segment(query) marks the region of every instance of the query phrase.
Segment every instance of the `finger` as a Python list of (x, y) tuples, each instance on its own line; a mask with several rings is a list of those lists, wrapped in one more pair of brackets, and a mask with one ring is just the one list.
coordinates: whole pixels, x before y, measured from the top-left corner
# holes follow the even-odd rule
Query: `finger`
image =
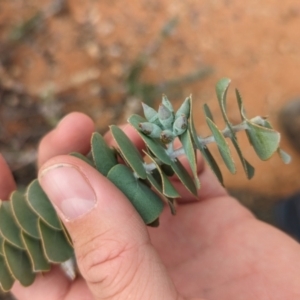
[(14, 284), (12, 291), (15, 297), (20, 300), (82, 300), (82, 299), (89, 300), (94, 300), (84, 281), (81, 277), (72, 282), (65, 277), (58, 266), (55, 266), (50, 272), (43, 274), (38, 275), (35, 281), (32, 285), (28, 287), (24, 287), (17, 283)]
[(40, 167), (44, 162), (53, 157), (59, 155), (63, 154), (67, 154), (71, 152), (79, 152), (83, 154), (87, 154), (90, 149), (90, 142), (91, 136), (94, 130), (94, 123), (89, 117), (84, 114), (77, 112), (73, 112), (75, 113), (71, 113), (61, 120), (57, 127), (46, 135), (41, 141), (39, 146), (38, 153), (38, 166)]
[(16, 184), (13, 177), (9, 167), (6, 162), (2, 155), (0, 153), (0, 199), (3, 200), (7, 200), (12, 192), (15, 190), (16, 190)]
[(57, 210), (73, 240), (78, 265), (82, 275), (96, 299), (128, 299), (130, 295), (135, 295), (135, 299), (177, 299), (177, 293), (160, 259), (152, 246), (146, 229), (140, 217), (126, 197), (112, 183), (93, 168), (77, 158), (69, 156), (60, 156), (52, 159), (43, 166), (39, 174), (39, 180), (44, 190)]

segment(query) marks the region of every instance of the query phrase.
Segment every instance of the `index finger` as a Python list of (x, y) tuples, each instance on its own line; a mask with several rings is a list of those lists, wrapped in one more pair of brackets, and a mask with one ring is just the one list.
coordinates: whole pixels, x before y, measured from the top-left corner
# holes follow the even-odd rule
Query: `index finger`
[(15, 182), (12, 174), (9, 167), (6, 162), (3, 156), (0, 153), (0, 199), (2, 200), (6, 200), (8, 199), (10, 194), (16, 189), (16, 184)]

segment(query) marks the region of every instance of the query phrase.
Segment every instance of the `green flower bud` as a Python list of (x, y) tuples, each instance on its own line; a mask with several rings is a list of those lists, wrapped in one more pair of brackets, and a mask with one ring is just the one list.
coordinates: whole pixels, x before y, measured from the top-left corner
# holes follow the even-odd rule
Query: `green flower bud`
[(177, 111), (175, 115), (175, 119), (177, 119), (180, 115), (184, 114), (187, 118), (189, 118), (190, 112), (190, 97), (187, 97), (180, 107)]
[(166, 95), (163, 94), (162, 99), (162, 104), (168, 108), (171, 112), (175, 112), (174, 111), (173, 107), (171, 103), (168, 99)]
[(145, 118), (150, 122), (153, 122), (158, 119), (158, 115), (157, 111), (156, 111), (152, 108), (146, 104), (142, 102), (142, 105)]
[(173, 132), (176, 136), (179, 135), (183, 134), (186, 131), (188, 124), (187, 118), (185, 114), (183, 114), (176, 118), (176, 119), (173, 125)]
[(160, 127), (158, 125), (148, 122), (141, 122), (143, 123), (139, 123), (139, 127), (140, 131), (149, 136), (153, 138), (160, 138), (160, 135), (162, 131)]
[(163, 104), (162, 103), (159, 107), (158, 114), (159, 120), (162, 125), (165, 129), (171, 129), (173, 124), (174, 118), (174, 114)]
[(172, 131), (170, 130), (163, 130), (160, 135), (160, 141), (161, 139), (162, 143), (167, 144), (173, 141), (175, 137)]

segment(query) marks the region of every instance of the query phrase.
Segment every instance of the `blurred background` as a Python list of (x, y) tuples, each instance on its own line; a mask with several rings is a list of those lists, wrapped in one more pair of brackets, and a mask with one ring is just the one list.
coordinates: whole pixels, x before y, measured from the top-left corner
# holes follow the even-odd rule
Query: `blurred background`
[(232, 148), (238, 171), (236, 175), (231, 175), (220, 158), (215, 145), (210, 146), (221, 166), (227, 188), (262, 219), (272, 222), (269, 214), (270, 208), (276, 201), (300, 190), (299, 171), (300, 155), (286, 135), (278, 119), (282, 109), (291, 99), (300, 96), (300, 3), (296, 0), (243, 1), (233, 0), (189, 0), (181, 1), (155, 0), (151, 1), (137, 0), (126, 1), (68, 0), (0, 0), (0, 151), (8, 162), (20, 187), (25, 186), (36, 176), (35, 162), (37, 145), (41, 137), (55, 126), (61, 117), (72, 111), (80, 111), (89, 115), (95, 122), (98, 131), (103, 134), (110, 124), (123, 124), (131, 113), (141, 113), (141, 100), (155, 107), (160, 102), (162, 93), (166, 93), (176, 108), (186, 96), (193, 94), (195, 120), (198, 133), (204, 136), (209, 134), (202, 109), (204, 102), (209, 105), (221, 130), (224, 126), (215, 93), (215, 84), (222, 76), (233, 79), (228, 95), (228, 114), (233, 124), (241, 121), (234, 94), (234, 88), (238, 88), (244, 100), (247, 116), (251, 118), (257, 115), (268, 116), (275, 129), (282, 132), (282, 146), (293, 158), (292, 164), (285, 166), (276, 155), (267, 162), (260, 162), (242, 132), (238, 137), (245, 157), (256, 169), (256, 175), (251, 181), (247, 180), (235, 151)]

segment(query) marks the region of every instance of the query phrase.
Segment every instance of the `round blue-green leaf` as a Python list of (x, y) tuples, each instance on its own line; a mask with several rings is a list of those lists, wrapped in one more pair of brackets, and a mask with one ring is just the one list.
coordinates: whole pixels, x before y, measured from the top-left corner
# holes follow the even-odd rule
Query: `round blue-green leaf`
[(145, 179), (147, 178), (147, 174), (144, 167), (144, 163), (143, 159), (141, 155), (135, 146), (122, 130), (118, 127), (114, 125), (113, 124), (110, 128), (112, 135), (116, 142), (118, 146), (123, 158), (140, 178)]
[(29, 205), (32, 210), (47, 224), (55, 229), (61, 229), (61, 224), (55, 210), (52, 205), (50, 201), (45, 193), (42, 189), (37, 179), (36, 178), (29, 186), (27, 190), (26, 198)]
[(280, 134), (274, 130), (252, 123), (249, 121), (247, 121), (248, 128), (247, 130), (248, 136), (255, 151), (259, 157), (259, 158), (263, 160), (267, 160), (276, 152), (279, 147), (280, 138)]
[(70, 245), (63, 231), (54, 229), (50, 227), (40, 219), (39, 222), (39, 229), (43, 247), (44, 253), (49, 262), (56, 263), (60, 263), (65, 261), (72, 257), (74, 254), (73, 248)]
[(10, 271), (14, 278), (18, 280), (23, 286), (30, 286), (34, 281), (36, 274), (33, 272), (31, 263), (28, 255), (27, 252), (13, 246), (5, 240), (3, 247), (3, 249), (5, 256), (6, 263)]
[(11, 196), (11, 205), (13, 213), (17, 223), (22, 229), (24, 231), (29, 235), (35, 238), (39, 238), (38, 223), (38, 217), (29, 206), (26, 200), (25, 201), (25, 196), (19, 192), (15, 191)]
[(151, 189), (136, 178), (134, 176), (131, 170), (127, 166), (119, 164), (113, 167), (108, 174), (107, 178), (111, 181), (124, 193), (140, 215), (146, 224), (150, 224), (158, 218), (162, 211), (164, 206), (163, 202), (156, 193), (154, 193)]
[(112, 167), (118, 163), (116, 155), (114, 150), (109, 147), (102, 136), (98, 133), (93, 133), (91, 143), (91, 148), (92, 154), (97, 170), (105, 176), (106, 176), (109, 171)]
[(16, 247), (20, 248), (21, 249), (25, 249), (21, 237), (21, 230), (17, 225), (15, 220), (13, 216), (12, 210), (10, 205), (10, 201), (3, 201), (2, 203), (1, 201), (0, 214), (0, 230), (2, 237)]
[(225, 163), (225, 164), (231, 173), (234, 174), (236, 171), (235, 165), (227, 142), (220, 130), (217, 127), (210, 119), (206, 117), (206, 120), (209, 127), (212, 132), (219, 151)]
[(8, 292), (12, 287), (14, 283), (15, 280), (11, 274), (7, 266), (5, 259), (1, 254), (0, 256), (0, 284), (1, 288), (4, 292)]

